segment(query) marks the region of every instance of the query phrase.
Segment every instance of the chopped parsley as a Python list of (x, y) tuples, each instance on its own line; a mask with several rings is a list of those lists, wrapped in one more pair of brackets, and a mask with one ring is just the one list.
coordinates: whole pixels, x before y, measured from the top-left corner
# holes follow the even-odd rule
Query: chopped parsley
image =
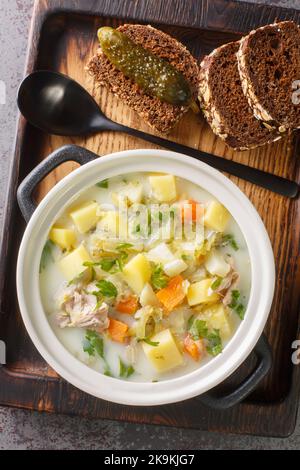
[(164, 274), (163, 269), (161, 265), (156, 265), (152, 273), (151, 278), (151, 282), (154, 288), (158, 290), (163, 288), (167, 286), (168, 282), (168, 279), (166, 275)]
[(83, 343), (83, 348), (84, 352), (86, 352), (91, 356), (95, 356), (97, 352), (97, 354), (103, 359), (104, 359), (104, 343), (103, 339), (99, 334), (94, 331), (90, 330), (86, 331), (85, 339)]
[(219, 330), (215, 329), (211, 332), (210, 332), (206, 338), (208, 342), (208, 344), (206, 348), (208, 353), (213, 356), (216, 356), (221, 353), (223, 348), (222, 346), (222, 342), (220, 337)]
[(117, 297), (118, 294), (117, 289), (113, 283), (109, 281), (105, 280), (101, 280), (97, 282), (96, 286), (98, 287), (99, 291), (104, 297), (113, 298)]
[(109, 185), (109, 180), (107, 179), (105, 180), (104, 180), (96, 184), (97, 187), (104, 189), (108, 189)]
[(108, 258), (103, 258), (99, 263), (100, 266), (103, 271), (108, 272), (114, 267), (116, 263), (116, 259)]
[(92, 269), (94, 274), (95, 279), (96, 275), (94, 268), (96, 266), (100, 266), (101, 269), (106, 272), (111, 272), (115, 273), (123, 270), (124, 265), (124, 261), (128, 258), (128, 254), (124, 251), (121, 251), (119, 257), (112, 258), (110, 257), (104, 257), (104, 258), (97, 262), (86, 262), (85, 261), (84, 266), (89, 267)]
[(54, 244), (51, 240), (47, 240), (47, 241), (44, 246), (41, 257), (40, 264), (40, 273), (44, 270), (49, 262), (50, 261), (54, 261), (52, 250), (54, 246)]
[(212, 290), (216, 290), (221, 284), (223, 279), (222, 277), (218, 277), (212, 282), (211, 287)]
[(231, 302), (228, 307), (235, 311), (241, 320), (243, 320), (244, 319), (245, 311), (246, 310), (244, 305), (240, 302), (239, 303), (240, 296), (240, 292), (237, 290), (232, 290), (231, 295)]
[(192, 326), (195, 319), (195, 316), (193, 315), (191, 315), (188, 320), (187, 324), (188, 330), (190, 330)]
[(96, 353), (104, 362), (104, 369), (103, 373), (107, 376), (113, 377), (109, 366), (106, 360), (104, 352), (104, 341), (102, 337), (96, 332), (91, 330), (87, 330), (86, 333), (85, 338), (83, 342), (83, 350), (90, 356), (96, 357)]
[(220, 245), (224, 247), (229, 245), (230, 246), (236, 251), (240, 250), (239, 249), (239, 247), (233, 235), (231, 234), (225, 234), (227, 235), (223, 235), (223, 236), (221, 239)]
[(86, 271), (85, 270), (83, 271), (77, 276), (71, 280), (69, 282), (67, 286), (68, 286), (68, 287), (81, 281)]
[(132, 375), (133, 375), (135, 371), (132, 365), (127, 366), (122, 360), (123, 359), (119, 358), (119, 376), (122, 378), (128, 378)]
[(202, 339), (206, 340), (206, 350), (210, 355), (215, 356), (221, 353), (223, 348), (221, 339), (220, 334), (218, 329), (209, 330), (206, 321), (197, 319), (192, 322), (192, 325), (190, 329), (190, 333), (195, 341), (196, 340)]
[(139, 337), (138, 342), (142, 342), (142, 341), (151, 346), (156, 347), (161, 343), (155, 341), (151, 341), (149, 337), (143, 337), (145, 338), (140, 338)]

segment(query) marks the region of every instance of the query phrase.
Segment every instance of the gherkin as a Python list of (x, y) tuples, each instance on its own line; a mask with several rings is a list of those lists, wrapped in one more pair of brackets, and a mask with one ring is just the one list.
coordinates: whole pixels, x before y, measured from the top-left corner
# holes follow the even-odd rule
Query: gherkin
[(196, 105), (193, 99), (191, 89), (183, 74), (166, 61), (152, 54), (140, 45), (136, 44), (125, 34), (110, 27), (103, 27), (98, 30), (98, 36), (102, 50), (112, 64), (126, 76), (136, 83), (145, 93), (158, 98), (162, 101), (175, 105), (196, 107)]

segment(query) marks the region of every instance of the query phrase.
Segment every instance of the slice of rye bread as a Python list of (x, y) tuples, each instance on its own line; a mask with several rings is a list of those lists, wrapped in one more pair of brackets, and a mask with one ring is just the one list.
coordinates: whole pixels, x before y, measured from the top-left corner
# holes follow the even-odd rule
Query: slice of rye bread
[(239, 74), (236, 54), (239, 48), (239, 42), (231, 42), (216, 49), (209, 55), (204, 58), (200, 65), (200, 75), (199, 98), (204, 114), (214, 133), (223, 139), (228, 145), (236, 150), (244, 150), (257, 147), (276, 140), (280, 138), (277, 133), (269, 129), (260, 121), (255, 118), (246, 98), (243, 92)]
[(291, 129), (300, 128), (300, 105), (293, 104), (293, 83), (300, 79), (300, 27), (291, 21), (285, 21), (262, 27), (252, 32), (247, 36), (242, 38), (237, 56), (243, 89), (250, 105), (256, 117), (282, 132)]
[[(98, 52), (91, 59), (87, 65), (86, 69), (100, 85), (106, 87), (127, 105), (132, 108), (153, 128), (161, 133), (168, 133), (186, 112), (189, 108), (185, 106), (173, 105), (162, 101), (157, 98), (148, 95), (131, 80), (123, 75), (108, 59), (99, 48)], [(199, 68), (197, 63), (186, 47), (170, 36), (150, 26), (125, 24), (119, 27), (118, 30), (125, 34), (133, 41), (157, 56), (167, 61), (183, 74), (189, 83), (191, 87), (194, 98), (197, 99)]]

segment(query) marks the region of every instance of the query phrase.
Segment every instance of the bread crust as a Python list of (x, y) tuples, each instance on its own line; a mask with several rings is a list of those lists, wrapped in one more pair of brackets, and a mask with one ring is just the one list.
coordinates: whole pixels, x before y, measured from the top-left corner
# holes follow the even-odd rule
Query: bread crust
[[(249, 150), (278, 140), (282, 137), (267, 127), (257, 138), (257, 140), (254, 144), (251, 137), (247, 139), (247, 134), (240, 136), (234, 128), (230, 125), (229, 121), (226, 117), (228, 109), (221, 109), (218, 105), (213, 91), (210, 84), (215, 63), (222, 58), (222, 54), (226, 53), (226, 49), (233, 48), (233, 50), (238, 50), (239, 42), (234, 42), (222, 46), (216, 49), (209, 55), (205, 57), (200, 64), (199, 99), (204, 114), (214, 133), (227, 143), (226, 144), (238, 151)], [(242, 90), (239, 90), (239, 94), (245, 102), (241, 104), (246, 112), (247, 123), (252, 121), (253, 126), (256, 127), (256, 121), (254, 116), (252, 117), (251, 108), (247, 107), (247, 102), (243, 95)], [(235, 55), (236, 64), (231, 64), (236, 67), (235, 72), (238, 77), (237, 66), (237, 60)], [(237, 108), (231, 112), (238, 113)], [(241, 86), (241, 84), (235, 84), (235, 87)]]
[[(161, 101), (157, 98), (148, 95), (114, 66), (107, 58), (99, 47), (98, 51), (90, 60), (87, 65), (86, 70), (95, 80), (98, 84), (107, 88), (127, 105), (138, 113), (148, 124), (151, 127), (162, 134), (167, 134), (177, 123), (189, 109), (187, 106), (182, 106), (174, 105)], [(199, 68), (197, 62), (185, 46), (167, 34), (150, 26), (125, 24), (117, 29), (125, 34), (136, 43), (141, 45), (152, 53), (161, 58), (166, 60), (184, 75), (190, 85), (195, 99), (197, 98), (198, 83), (199, 75)]]
[[(250, 107), (251, 107), (256, 118), (264, 122), (270, 128), (282, 134), (289, 130), (296, 128), (300, 128), (299, 125), (294, 126), (285, 122), (280, 122), (275, 115), (272, 115), (270, 111), (263, 105), (255, 89), (254, 83), (252, 81), (250, 75), (249, 66), (247, 62), (248, 60), (248, 55), (251, 41), (255, 35), (261, 32), (274, 30), (279, 32), (286, 26), (295, 26), (295, 23), (291, 21), (286, 21), (278, 23), (274, 23), (257, 29), (252, 31), (246, 36), (241, 39), (240, 43), (240, 47), (237, 53), (238, 65), (243, 91), (248, 101)], [(296, 25), (298, 29), (300, 34), (299, 26)]]

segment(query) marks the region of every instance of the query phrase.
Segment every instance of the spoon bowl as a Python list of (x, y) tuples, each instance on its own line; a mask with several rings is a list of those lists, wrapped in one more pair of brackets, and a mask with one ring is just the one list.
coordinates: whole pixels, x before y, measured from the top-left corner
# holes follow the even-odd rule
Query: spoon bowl
[(49, 71), (39, 71), (31, 74), (23, 81), (19, 89), (18, 96), (18, 105), (21, 112), (27, 119), (30, 123), (44, 131), (56, 135), (73, 136), (84, 135), (100, 130), (101, 118), (104, 130), (106, 121), (108, 121), (93, 98), (80, 84), (66, 76), (61, 74)]

